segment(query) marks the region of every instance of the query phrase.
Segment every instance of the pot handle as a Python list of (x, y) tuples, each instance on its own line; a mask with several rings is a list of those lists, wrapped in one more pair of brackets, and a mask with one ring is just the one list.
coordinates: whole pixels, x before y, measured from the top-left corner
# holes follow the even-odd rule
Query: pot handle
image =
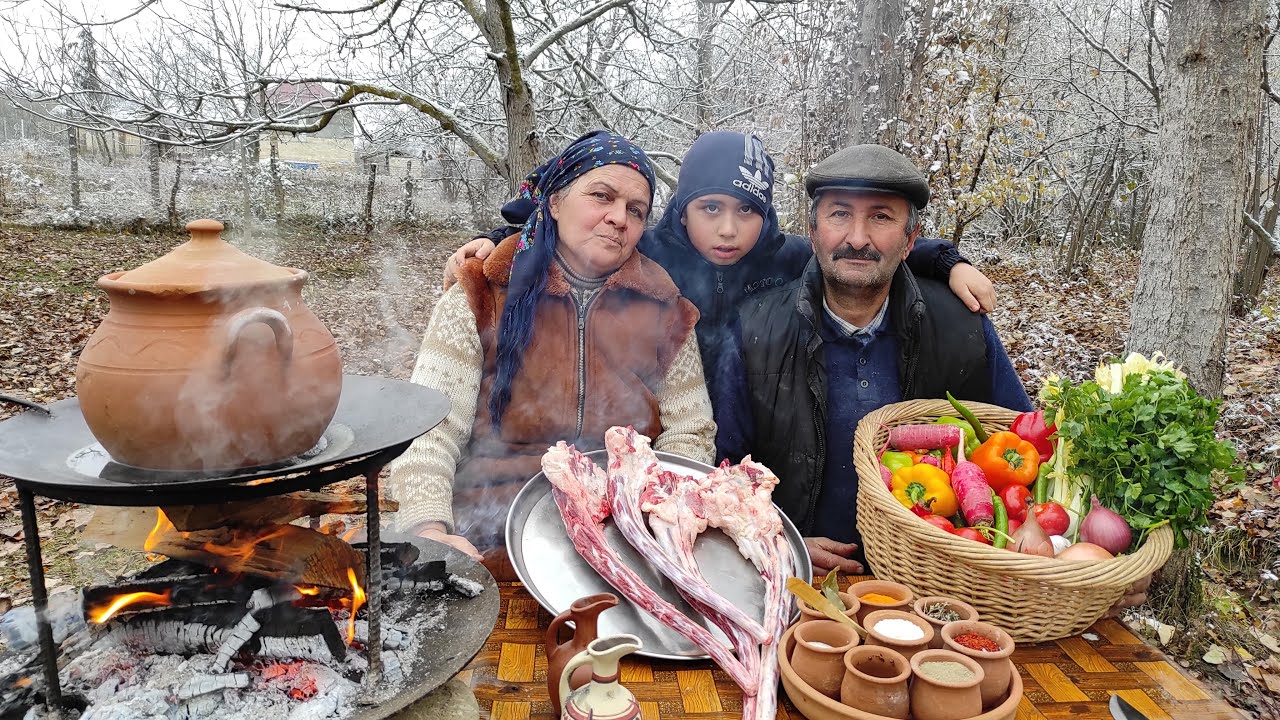
[(241, 311), (228, 320), (223, 356), (223, 379), (230, 377), (232, 364), (236, 355), (240, 335), (248, 325), (259, 322), (265, 324), (272, 329), (275, 335), (277, 349), (285, 365), (290, 362), (293, 351), (293, 333), (286, 317), (278, 311), (262, 306)]

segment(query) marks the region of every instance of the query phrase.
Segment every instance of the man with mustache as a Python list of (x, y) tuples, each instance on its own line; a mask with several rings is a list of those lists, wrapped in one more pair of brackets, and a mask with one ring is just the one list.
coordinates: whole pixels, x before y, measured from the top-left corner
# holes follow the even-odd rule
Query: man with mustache
[(921, 230), (921, 212), (930, 196), (926, 178), (905, 156), (880, 145), (857, 145), (838, 152), (814, 166), (805, 182), (811, 200), (810, 235), (814, 256), (800, 279), (786, 286), (748, 299), (741, 311), (742, 366), (737, 379), (718, 401), (719, 443), (735, 459), (746, 453), (773, 469), (781, 480), (772, 497), (805, 535), (815, 570), (860, 573), (865, 570), (856, 523), (857, 476), (853, 464), (853, 436), (859, 419), (883, 405), (908, 399), (944, 397), (948, 390), (961, 399), (991, 403), (1021, 411), (1032, 410), (1031, 403), (989, 319), (970, 310), (940, 282), (915, 276), (904, 262)]

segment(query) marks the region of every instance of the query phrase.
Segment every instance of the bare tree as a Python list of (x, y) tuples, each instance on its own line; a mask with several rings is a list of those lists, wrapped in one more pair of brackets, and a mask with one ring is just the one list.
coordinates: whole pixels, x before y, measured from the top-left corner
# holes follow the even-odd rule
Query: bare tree
[(1184, 366), (1194, 386), (1209, 395), (1220, 396), (1225, 370), (1225, 341), (1239, 233), (1243, 223), (1252, 147), (1257, 140), (1259, 97), (1257, 82), (1261, 72), (1263, 0), (1218, 0), (1208, 3), (1191, 0), (1173, 0), (1171, 11), (1169, 45), (1158, 143), (1163, 151), (1156, 163), (1151, 218), (1143, 239), (1143, 250), (1131, 316), (1130, 349), (1144, 352), (1163, 351)]

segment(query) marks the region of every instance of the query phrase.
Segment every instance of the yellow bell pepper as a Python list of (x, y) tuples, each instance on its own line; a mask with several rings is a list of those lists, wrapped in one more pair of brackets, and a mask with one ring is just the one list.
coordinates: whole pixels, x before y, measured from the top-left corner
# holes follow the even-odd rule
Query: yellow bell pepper
[(892, 475), (892, 493), (906, 507), (910, 509), (917, 505), (939, 516), (949, 517), (957, 512), (958, 502), (946, 472), (937, 467), (927, 464), (918, 464), (895, 471)]

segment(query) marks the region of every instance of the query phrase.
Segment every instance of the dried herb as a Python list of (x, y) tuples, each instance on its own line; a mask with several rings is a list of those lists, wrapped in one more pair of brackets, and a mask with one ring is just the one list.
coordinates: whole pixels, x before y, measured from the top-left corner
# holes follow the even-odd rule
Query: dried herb
[(961, 615), (944, 602), (936, 602), (928, 605), (924, 608), (924, 614), (931, 618), (944, 623), (957, 621), (961, 619)]

